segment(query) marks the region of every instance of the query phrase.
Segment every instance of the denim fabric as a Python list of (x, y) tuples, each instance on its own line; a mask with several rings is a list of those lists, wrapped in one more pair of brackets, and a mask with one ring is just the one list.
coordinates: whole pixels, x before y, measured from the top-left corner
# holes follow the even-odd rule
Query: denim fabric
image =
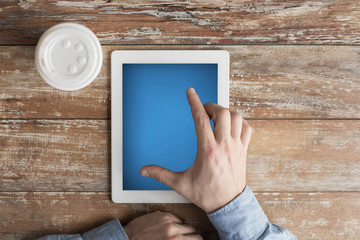
[(101, 226), (91, 230), (81, 235), (80, 234), (70, 235), (51, 235), (38, 239), (41, 240), (129, 240), (125, 232), (118, 219), (115, 219)]
[(279, 226), (270, 223), (250, 188), (246, 187), (244, 191), (227, 205), (207, 215), (217, 230), (221, 239), (224, 240), (250, 240), (257, 239), (261, 240), (266, 239), (266, 240), (275, 239), (297, 239), (291, 232)]

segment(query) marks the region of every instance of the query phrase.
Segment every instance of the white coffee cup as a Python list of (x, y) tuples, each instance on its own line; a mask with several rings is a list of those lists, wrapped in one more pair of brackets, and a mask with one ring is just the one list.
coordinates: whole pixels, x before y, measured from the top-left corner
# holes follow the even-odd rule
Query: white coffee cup
[(103, 57), (101, 45), (95, 34), (91, 30), (84, 26), (76, 23), (61, 23), (50, 28), (43, 34), (38, 43), (36, 48), (35, 61), (37, 69), (43, 79), (50, 85), (58, 89), (69, 91), (77, 90), (85, 87), (91, 83), (97, 76), (102, 66)]

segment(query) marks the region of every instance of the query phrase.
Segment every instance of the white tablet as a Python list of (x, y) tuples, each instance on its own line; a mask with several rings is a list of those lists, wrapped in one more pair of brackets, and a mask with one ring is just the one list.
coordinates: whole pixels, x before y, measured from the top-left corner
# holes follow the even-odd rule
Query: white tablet
[(229, 53), (225, 51), (160, 51), (129, 51), (113, 51), (111, 58), (111, 79), (112, 143), (112, 200), (117, 203), (181, 203), (189, 201), (165, 185), (151, 178), (141, 176), (139, 172), (143, 166), (154, 164), (164, 167), (176, 172), (185, 170), (193, 164), (196, 156), (197, 142), (194, 124), (186, 95), (187, 88), (191, 87), (195, 89), (203, 103), (210, 102), (217, 103), (227, 108), (229, 104)]

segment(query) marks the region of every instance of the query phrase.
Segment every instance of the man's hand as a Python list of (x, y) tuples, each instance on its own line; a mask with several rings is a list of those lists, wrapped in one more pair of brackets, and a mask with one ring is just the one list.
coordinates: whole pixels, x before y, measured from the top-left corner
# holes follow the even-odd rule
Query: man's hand
[[(156, 165), (145, 166), (140, 171), (141, 175), (151, 177), (165, 184), (194, 203), (208, 213), (215, 211), (230, 202), (244, 190), (246, 183), (246, 160), (247, 152), (252, 130), (248, 123), (238, 113), (232, 112), (214, 103), (207, 103), (203, 106), (198, 96), (193, 88), (188, 88), (187, 95), (195, 125), (197, 137), (197, 155), (194, 163), (190, 168), (183, 172), (174, 172)], [(210, 123), (212, 117), (214, 124), (214, 131), (212, 131)]]
[(172, 239), (187, 240), (202, 240), (202, 236), (195, 234), (195, 230), (193, 226), (183, 224), (181, 220), (175, 216), (169, 213), (159, 212), (155, 212), (137, 218), (133, 220), (123, 228), (130, 240), (150, 240), (154, 239), (158, 240), (168, 240)]

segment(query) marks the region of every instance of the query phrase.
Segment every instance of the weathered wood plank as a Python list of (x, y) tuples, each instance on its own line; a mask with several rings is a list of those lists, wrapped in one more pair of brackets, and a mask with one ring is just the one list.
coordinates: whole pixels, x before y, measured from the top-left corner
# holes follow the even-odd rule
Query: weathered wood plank
[[(110, 121), (103, 120), (3, 120), (0, 123), (0, 187), (0, 191), (110, 191)], [(333, 120), (329, 121), (253, 120), (249, 122), (254, 128), (254, 133), (249, 151), (248, 164), (248, 184), (258, 191), (360, 191), (360, 121), (353, 120), (341, 121)]]
[(255, 131), (252, 137), (252, 142), (250, 146), (248, 160), (248, 183), (258, 191), (360, 191), (360, 121), (296, 121), (282, 120), (266, 121), (257, 120), (250, 122)]
[(360, 89), (360, 51), (356, 48), (292, 46), (290, 47), (248, 47), (231, 49), (231, 57), (230, 108), (240, 112), (246, 117), (261, 118), (359, 118), (360, 108)]
[(4, 240), (11, 239), (34, 239), (48, 234), (65, 233), (74, 233), (85, 232), (106, 222), (117, 217), (124, 224), (128, 223), (131, 219), (157, 210), (162, 211), (171, 212), (187, 223), (196, 226), (197, 230), (208, 236), (214, 231), (204, 212), (192, 204), (116, 204), (111, 201), (109, 193), (47, 193), (15, 193), (0, 192), (0, 207), (2, 210), (2, 216), (0, 219), (0, 239)]
[(36, 69), (35, 64), (35, 47), (17, 47), (0, 47), (0, 61), (3, 66), (0, 73), (0, 118), (105, 118), (110, 116), (110, 104), (109, 100), (110, 94), (110, 67), (109, 63), (110, 57), (109, 52), (105, 52), (104, 59), (105, 61), (100, 74), (96, 80), (88, 87), (80, 91), (75, 91), (69, 92), (57, 90), (51, 87), (41, 78)]
[[(1, 192), (0, 197), (0, 206), (2, 210), (2, 216), (0, 220), (0, 239), (7, 240), (34, 239), (49, 234), (84, 232), (114, 218), (119, 218), (121, 222), (125, 224), (135, 217), (157, 210), (171, 212), (193, 226), (208, 239), (215, 239), (215, 231), (204, 213), (198, 208), (192, 204), (115, 204), (110, 201), (110, 193), (29, 193)], [(360, 193), (351, 192), (299, 193), (275, 193), (262, 192), (256, 194), (258, 200), (271, 222), (287, 228), (301, 239), (356, 239), (360, 234), (360, 201), (356, 200), (360, 198)]]
[(53, 121), (44, 120), (38, 121), (6, 121), (1, 121), (0, 128), (0, 164), (1, 173), (0, 186), (1, 191), (36, 191), (41, 189), (43, 191), (69, 191), (73, 190), (86, 191), (101, 191), (108, 190), (110, 185), (110, 128), (109, 121), (93, 121), (89, 120), (85, 121), (79, 120)]
[(17, 46), (15, 47), (0, 47), (0, 60), (3, 66), (0, 73), (0, 118), (110, 118), (110, 52), (117, 49), (221, 49), (228, 50), (231, 56), (230, 77), (230, 106), (232, 110), (241, 112), (244, 116), (254, 118), (360, 118), (360, 88), (360, 47), (288, 46), (163, 46), (104, 46), (104, 62), (102, 70), (97, 79), (89, 86), (79, 91), (70, 92), (60, 91), (50, 87), (41, 79), (36, 70), (34, 63), (34, 47)]
[(202, 0), (192, 1), (109, 1), (65, 1), (45, 0), (13, 1), (1, 1), (0, 6), (1, 17), (0, 28), (0, 44), (35, 44), (43, 32), (54, 24), (62, 22), (77, 22), (85, 25), (92, 29), (103, 44), (251, 44), (256, 43), (287, 44), (360, 44), (360, 1), (346, 0), (325, 1), (317, 0), (283, 1), (279, 0), (262, 1), (227, 1), (223, 0), (213, 1)]
[(359, 239), (360, 233), (360, 192), (351, 192), (343, 193), (339, 192), (309, 193), (288, 193), (284, 192), (278, 193), (275, 192), (271, 193), (262, 192), (262, 193), (255, 194), (264, 211), (272, 222), (288, 229), (294, 233), (300, 239)]

